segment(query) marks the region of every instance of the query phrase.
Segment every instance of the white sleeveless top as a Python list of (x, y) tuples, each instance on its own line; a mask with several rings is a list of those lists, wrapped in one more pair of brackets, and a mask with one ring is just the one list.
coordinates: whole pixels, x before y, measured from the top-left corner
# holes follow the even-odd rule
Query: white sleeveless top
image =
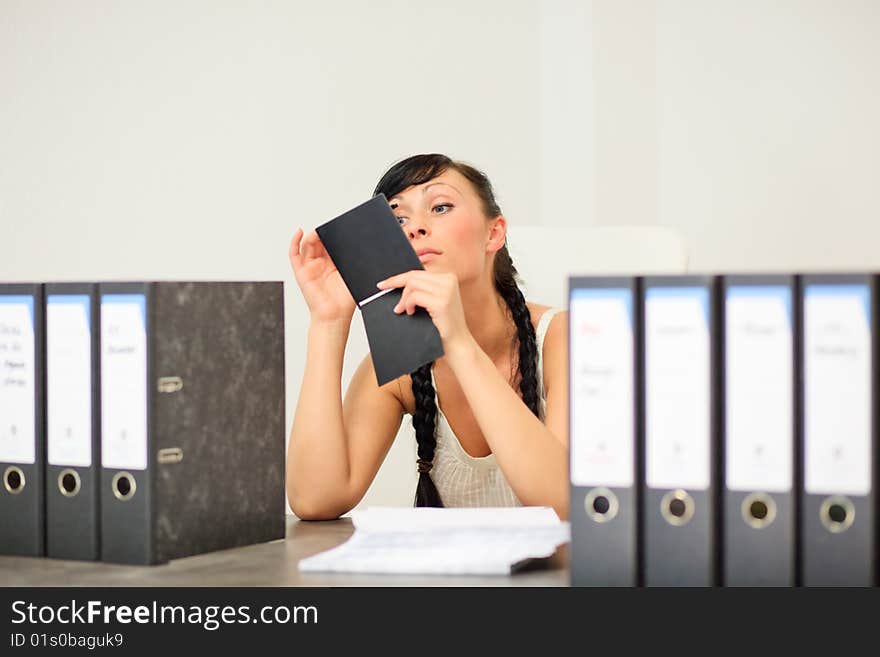
[[(435, 423), (436, 447), (431, 476), (445, 507), (505, 507), (522, 505), (502, 473), (494, 454), (481, 457), (470, 456), (464, 449), (441, 411), (432, 367), (431, 378), (434, 386), (437, 411)], [(543, 422), (545, 418), (546, 400), (543, 378), (543, 343), (546, 332), (552, 318), (560, 310), (551, 308), (543, 312), (536, 329), (538, 402), (539, 418)]]

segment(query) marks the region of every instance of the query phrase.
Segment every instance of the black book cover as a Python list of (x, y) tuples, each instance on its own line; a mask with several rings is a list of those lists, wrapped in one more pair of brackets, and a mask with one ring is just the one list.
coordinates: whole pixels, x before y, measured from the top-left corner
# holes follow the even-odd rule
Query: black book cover
[(443, 352), (440, 335), (427, 312), (419, 307), (413, 315), (393, 313), (393, 309), (401, 297), (402, 288), (381, 292), (376, 286), (379, 281), (410, 270), (423, 269), (421, 262), (402, 231), (384, 195), (379, 194), (368, 201), (318, 227), (317, 233), (353, 297), (361, 309), (378, 383), (381, 386), (442, 356)]

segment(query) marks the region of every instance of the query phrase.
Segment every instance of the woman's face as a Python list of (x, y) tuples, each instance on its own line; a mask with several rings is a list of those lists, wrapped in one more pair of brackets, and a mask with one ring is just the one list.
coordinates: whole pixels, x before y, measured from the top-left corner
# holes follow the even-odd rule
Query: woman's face
[(409, 187), (391, 198), (389, 202), (402, 228), (427, 271), (454, 272), (462, 283), (479, 278), (491, 261), (486, 254), (493, 256), (497, 249), (489, 244), (490, 224), (484, 212), (482, 202), (473, 186), (464, 176), (454, 169), (450, 169), (425, 183)]

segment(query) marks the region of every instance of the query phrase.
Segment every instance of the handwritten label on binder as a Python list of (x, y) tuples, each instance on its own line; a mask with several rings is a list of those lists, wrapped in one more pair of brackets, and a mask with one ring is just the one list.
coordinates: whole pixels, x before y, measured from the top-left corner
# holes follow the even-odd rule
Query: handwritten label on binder
[(632, 319), (632, 291), (625, 288), (579, 289), (573, 292), (570, 305), (572, 409), (571, 472), (571, 483), (581, 486), (631, 487), (634, 482), (634, 339)]
[(101, 298), (102, 446), (102, 466), (108, 468), (142, 470), (147, 468), (147, 360), (146, 301), (144, 295), (125, 295), (105, 294)]
[(725, 302), (726, 426), (726, 485), (730, 490), (783, 492), (791, 490), (793, 483), (794, 416), (793, 337), (791, 314), (791, 289), (785, 286), (732, 286), (727, 291)]
[(0, 295), (0, 462), (31, 464), (36, 462), (35, 439), (35, 346), (34, 323), (34, 298), (29, 295)]
[(707, 489), (710, 483), (710, 443), (711, 437), (710, 414), (711, 387), (710, 374), (710, 338), (708, 320), (708, 290), (701, 287), (658, 287), (649, 287), (646, 293), (645, 320), (646, 336), (645, 399), (646, 405), (646, 474), (648, 487), (659, 489), (683, 488), (697, 490)]
[(48, 295), (46, 320), (47, 376), (47, 459), (51, 465), (89, 467), (92, 462), (92, 398), (90, 300), (88, 295), (66, 295)]
[(872, 408), (870, 300), (870, 288), (866, 285), (817, 285), (807, 285), (804, 302), (805, 466), (805, 490), (811, 494), (835, 494), (867, 495), (871, 490), (871, 418)]

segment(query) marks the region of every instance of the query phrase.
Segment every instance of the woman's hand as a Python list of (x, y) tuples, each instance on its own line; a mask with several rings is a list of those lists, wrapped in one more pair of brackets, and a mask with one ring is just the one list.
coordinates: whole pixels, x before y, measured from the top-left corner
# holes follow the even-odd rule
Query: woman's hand
[(426, 310), (436, 326), (442, 339), (445, 351), (449, 352), (459, 346), (466, 344), (473, 339), (466, 322), (460, 295), (457, 276), (450, 273), (434, 273), (423, 270), (412, 270), (381, 281), (377, 286), (381, 290), (393, 288), (403, 288), (402, 297), (393, 311), (397, 313), (405, 312), (410, 315), (414, 313), (417, 306)]
[(298, 228), (290, 243), (289, 256), (294, 275), (309, 308), (313, 320), (324, 322), (351, 321), (356, 304), (341, 276), (319, 238), (317, 232), (313, 230), (304, 237), (302, 228)]

